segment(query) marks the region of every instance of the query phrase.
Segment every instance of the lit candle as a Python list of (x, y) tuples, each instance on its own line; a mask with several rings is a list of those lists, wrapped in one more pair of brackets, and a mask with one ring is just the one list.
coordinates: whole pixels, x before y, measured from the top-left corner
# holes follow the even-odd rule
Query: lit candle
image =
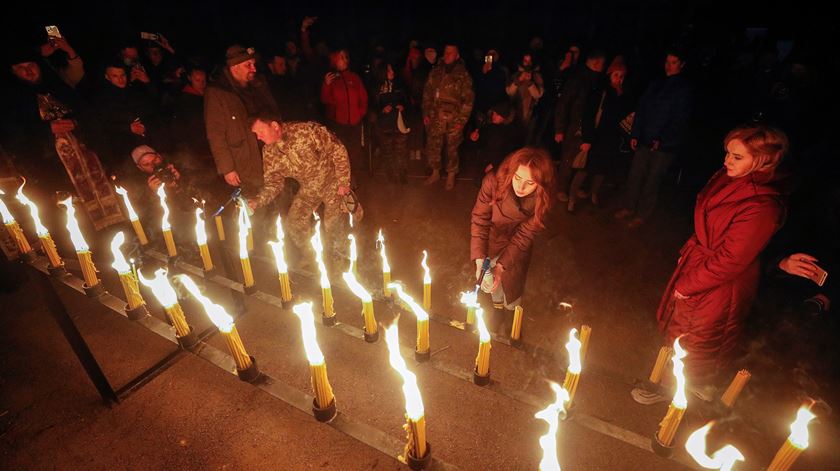
[(569, 395), (567, 391), (554, 382), (548, 382), (555, 394), (555, 402), (535, 414), (535, 418), (540, 419), (548, 423), (549, 427), (548, 432), (540, 437), (539, 442), (543, 452), (543, 455), (538, 468), (541, 471), (561, 471), (557, 451), (557, 433), (559, 429), (559, 424), (560, 414), (565, 413), (565, 403), (569, 401)]
[(788, 470), (803, 451), (809, 447), (809, 440), (808, 423), (816, 417), (809, 409), (808, 406), (801, 406), (797, 413), (797, 417), (790, 427), (791, 433), (785, 442), (779, 450), (771, 463), (767, 468), (767, 471), (784, 471)]
[[(11, 237), (16, 243), (21, 254), (26, 254), (32, 251), (31, 245), (29, 243), (19, 225), (1, 198), (0, 201), (0, 215), (2, 215), (3, 221)], [(0, 195), (6, 194), (1, 189), (0, 191)]]
[(148, 240), (143, 228), (139, 220), (139, 217), (135, 211), (128, 197), (127, 192), (122, 186), (115, 186), (115, 191), (122, 196), (129, 218), (129, 219), (141, 245), (148, 245)]
[(581, 342), (576, 336), (577, 332), (577, 328), (571, 328), (569, 335), (569, 340), (565, 346), (567, 350), (569, 359), (569, 365), (567, 369), (563, 387), (569, 393), (569, 399), (568, 403), (571, 404), (574, 399), (582, 368), (581, 357)]
[(418, 356), (423, 359), (428, 359), (430, 352), (429, 327), (429, 316), (427, 312), (403, 290), (401, 285), (397, 283), (392, 283), (387, 287), (395, 292), (400, 300), (407, 305), (416, 318), (417, 322), (417, 334), (416, 347), (415, 351)]
[(582, 325), (580, 331), (579, 336), (581, 343), (581, 362), (584, 362), (588, 349), (589, 341), (591, 334), (591, 327), (587, 325)]
[(204, 271), (211, 271), (214, 267), (208, 246), (208, 240), (206, 232), (206, 226), (205, 222), (202, 218), (203, 211), (200, 207), (195, 209), (196, 224), (195, 229), (196, 239), (199, 249), (203, 265)]
[(661, 444), (667, 447), (671, 446), (678, 428), (687, 406), (687, 398), (685, 392), (685, 385), (684, 364), (682, 360), (687, 356), (687, 352), (683, 349), (679, 343), (679, 337), (674, 341), (673, 372), (676, 382), (676, 390), (672, 401), (664, 418), (660, 423), (658, 432), (656, 437)]
[(510, 335), (512, 341), (517, 342), (521, 341), (521, 335), (523, 316), (523, 308), (520, 306), (515, 306), (514, 313), (513, 322)]
[(431, 280), (430, 271), (427, 262), (428, 254), (426, 250), (423, 250), (423, 258), (421, 262), (421, 265), (424, 271), (423, 284), (423, 291), (424, 295), (423, 300), (423, 306), (427, 311), (431, 311)]
[(706, 455), (706, 441), (709, 431), (713, 425), (714, 420), (691, 434), (685, 444), (685, 448), (689, 455), (702, 467), (708, 469), (719, 469), (725, 471), (730, 471), (737, 461), (745, 461), (745, 458), (741, 452), (732, 445), (726, 445), (720, 449), (714, 452), (712, 456)]
[(318, 344), (316, 334), (314, 319), (311, 302), (295, 305), (292, 309), (299, 319), (301, 324), (301, 331), (305, 353), (310, 366), (311, 380), (315, 395), (315, 405), (320, 409), (325, 409), (333, 405), (335, 400), (332, 388), (328, 379), (324, 356)]
[(60, 203), (67, 207), (67, 229), (77, 254), (80, 264), (84, 280), (88, 288), (93, 288), (101, 283), (96, 275), (97, 271), (93, 263), (89, 246), (85, 240), (75, 216), (75, 209), (72, 202), (72, 197), (67, 198)]
[(323, 318), (325, 323), (330, 324), (335, 323), (335, 313), (333, 303), (333, 299), (331, 291), (331, 287), (323, 257), (323, 245), (320, 233), (320, 219), (317, 213), (313, 213), (316, 222), (314, 234), (310, 241), (315, 254), (320, 276), (320, 285), (322, 290), (323, 310)]
[(20, 202), (28, 207), (36, 229), (36, 233), (40, 240), (44, 251), (48, 258), (52, 268), (63, 267), (63, 262), (58, 254), (55, 244), (47, 228), (42, 223), (39, 216), (39, 211), (36, 205), (22, 192), (25, 182), (18, 189), (16, 197)]
[(391, 282), (391, 270), (386, 253), (384, 237), (380, 228), (378, 235), (377, 241), (379, 245), (380, 253), (382, 261), (383, 289), (383, 295), (390, 298), (391, 294), (388, 286)]
[(748, 370), (739, 370), (736, 374), (729, 386), (721, 397), (721, 402), (727, 407), (732, 408), (738, 397), (752, 376)]
[(485, 380), (489, 380), (490, 370), (490, 362), (491, 336), (486, 326), (483, 315), (483, 311), (479, 306), (475, 306), (475, 312), (480, 341), (478, 353), (476, 360), (475, 375), (482, 379), (478, 381), (486, 384)]
[(279, 278), (281, 299), (284, 302), (290, 302), (292, 298), (288, 269), (284, 254), (284, 232), (279, 214), (276, 223), (277, 241), (269, 241), (268, 243), (272, 250), (275, 260)]
[[(214, 219), (215, 223), (219, 241), (225, 241), (225, 232), (223, 220), (221, 214), (215, 214)], [(224, 208), (219, 208), (222, 209)]]
[(460, 298), (460, 302), (466, 305), (467, 309), (466, 320), (466, 325), (469, 327), (476, 325), (475, 314), (476, 306), (478, 306), (477, 295), (475, 291), (468, 291), (462, 293)]
[(238, 370), (246, 370), (250, 368), (253, 363), (251, 358), (246, 351), (236, 328), (233, 318), (226, 312), (222, 306), (214, 303), (208, 298), (201, 293), (198, 287), (191, 278), (185, 275), (179, 275), (175, 278), (200, 302), (208, 316), (217, 327), (224, 338)]
[(177, 294), (167, 278), (167, 271), (161, 267), (155, 273), (155, 277), (151, 279), (146, 279), (142, 273), (138, 273), (138, 277), (140, 282), (151, 290), (153, 294), (163, 307), (165, 312), (175, 329), (177, 338), (182, 338), (190, 335), (191, 330), (186, 320), (183, 310), (178, 302)]
[(659, 351), (657, 357), (655, 364), (649, 376), (649, 381), (653, 384), (659, 384), (661, 378), (670, 356), (673, 354), (673, 349), (669, 346), (662, 346)]
[(255, 282), (251, 268), (247, 243), (250, 223), (248, 221), (247, 210), (244, 206), (240, 206), (239, 211), (238, 226), (239, 224), (239, 256), (243, 273), (243, 284), (246, 289), (249, 289), (254, 286)]
[(126, 297), (126, 301), (128, 305), (128, 309), (133, 310), (142, 306), (144, 302), (139, 290), (138, 282), (135, 278), (131, 267), (127, 262), (120, 249), (125, 240), (124, 232), (117, 232), (111, 242), (111, 249), (114, 259), (112, 266), (117, 272)]
[(166, 202), (166, 195), (164, 185), (160, 185), (157, 192), (163, 212), (161, 226), (167, 250), (169, 257), (173, 257), (177, 256), (177, 252), (169, 220), (169, 215), (170, 211)]
[(357, 249), (355, 237), (352, 233), (348, 235), (349, 245), (349, 266), (348, 271), (349, 271), (355, 274), (357, 273)]
[(353, 293), (362, 301), (362, 314), (364, 321), (364, 327), (365, 339), (370, 342), (375, 342), (378, 338), (378, 333), (371, 296), (367, 290), (358, 282), (355, 276), (352, 272), (346, 272), (341, 275), (345, 282)]
[(425, 424), (425, 413), (424, 406), (417, 382), (417, 376), (409, 370), (400, 352), (399, 337), (397, 321), (395, 320), (392, 325), (385, 330), (386, 343), (389, 351), (389, 363), (400, 375), (403, 382), (402, 388), (405, 399), (405, 415), (407, 422), (405, 428), (408, 433), (408, 440), (405, 450), (407, 455), (415, 459), (421, 459), (425, 457), (427, 452), (427, 446)]

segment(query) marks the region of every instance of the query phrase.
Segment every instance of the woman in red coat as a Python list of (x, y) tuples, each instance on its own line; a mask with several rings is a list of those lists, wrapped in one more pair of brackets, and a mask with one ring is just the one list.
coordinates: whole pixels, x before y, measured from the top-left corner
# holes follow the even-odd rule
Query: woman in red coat
[(710, 399), (714, 381), (720, 373), (726, 373), (733, 359), (744, 322), (754, 300), (759, 278), (759, 254), (784, 221), (785, 208), (774, 180), (774, 172), (788, 146), (787, 136), (780, 131), (769, 127), (753, 125), (732, 130), (723, 141), (726, 151), (724, 167), (715, 174), (698, 195), (694, 213), (695, 232), (681, 249), (677, 267), (666, 289), (657, 312), (657, 321), (668, 345), (681, 335), (680, 343), (688, 352), (685, 362), (689, 385), (702, 399)]
[(481, 265), (486, 256), (491, 258), (493, 281), (490, 291), (497, 311), (491, 323), (496, 327), (503, 326), (502, 308), (512, 311), (520, 303), (530, 259), (534, 236), (543, 230), (545, 217), (553, 200), (551, 192), (554, 187), (554, 166), (548, 153), (540, 149), (526, 147), (511, 153), (501, 164), (495, 173), (489, 173), (484, 179), (472, 212), (470, 257), (476, 262), (476, 278), (480, 273)]

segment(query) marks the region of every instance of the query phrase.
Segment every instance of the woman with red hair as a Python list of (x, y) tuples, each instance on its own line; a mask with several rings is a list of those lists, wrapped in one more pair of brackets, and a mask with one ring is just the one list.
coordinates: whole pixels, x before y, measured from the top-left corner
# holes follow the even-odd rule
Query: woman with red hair
[(531, 255), (534, 236), (545, 228), (544, 223), (553, 198), (551, 193), (555, 185), (554, 165), (548, 153), (541, 149), (526, 147), (511, 153), (501, 164), (495, 173), (488, 173), (483, 180), (471, 217), (471, 240), (470, 255), (476, 264), (476, 279), (480, 274), (481, 266), (486, 256), (491, 259), (493, 286), (484, 286), (485, 291), (491, 293), (495, 309), (493, 323), (497, 327), (504, 327), (504, 320), (513, 316), (503, 316), (503, 309), (510, 311), (520, 304)]
[[(728, 370), (736, 354), (739, 338), (756, 293), (759, 277), (759, 255), (774, 234), (784, 223), (785, 209), (774, 173), (788, 147), (788, 139), (782, 131), (763, 125), (752, 125), (733, 129), (724, 140), (726, 154), (723, 168), (714, 175), (698, 195), (694, 213), (694, 233), (682, 247), (676, 269), (666, 289), (657, 312), (659, 327), (668, 345), (681, 335), (680, 343), (688, 352), (685, 362), (690, 389), (702, 399), (711, 401), (716, 380)], [(640, 403), (654, 403), (662, 399), (657, 395), (634, 389), (633, 396)]]

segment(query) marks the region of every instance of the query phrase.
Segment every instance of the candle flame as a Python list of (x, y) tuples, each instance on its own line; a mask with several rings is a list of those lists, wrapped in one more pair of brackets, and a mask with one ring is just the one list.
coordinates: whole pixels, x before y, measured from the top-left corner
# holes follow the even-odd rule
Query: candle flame
[(239, 206), (238, 224), (239, 230), (238, 234), (239, 240), (239, 259), (246, 259), (249, 257), (247, 245), (247, 238), (249, 231), (249, 227), (250, 227), (247, 216), (247, 211), (243, 206)]
[(111, 242), (111, 249), (114, 259), (112, 266), (119, 274), (131, 273), (131, 268), (120, 249), (121, 245), (124, 243), (125, 239), (124, 233), (121, 231), (115, 234)]
[(582, 344), (576, 336), (577, 332), (577, 328), (571, 328), (569, 335), (569, 341), (565, 345), (568, 352), (569, 362), (568, 372), (576, 374), (580, 374), (582, 369), (581, 360), (581, 350)]
[(354, 220), (353, 215), (352, 213), (348, 213), (349, 217), (349, 225), (351, 229), (354, 228)]
[(382, 260), (382, 271), (388, 274), (391, 270), (387, 257), (385, 247), (385, 241), (381, 228), (379, 231), (377, 240), (380, 245), (380, 253)]
[(23, 194), (23, 188), (26, 183), (25, 179), (17, 191), (16, 199), (29, 208), (36, 230), (37, 235), (40, 237), (49, 235), (49, 231), (42, 223), (39, 216), (39, 211), (36, 205), (27, 197)]
[(156, 298), (164, 308), (169, 308), (179, 303), (178, 302), (177, 294), (167, 278), (167, 270), (160, 268), (155, 271), (155, 277), (151, 279), (146, 279), (141, 272), (138, 271), (138, 279), (143, 285), (151, 289)]
[(725, 471), (730, 471), (737, 461), (745, 461), (745, 458), (741, 452), (732, 445), (726, 445), (713, 453), (711, 457), (706, 454), (706, 440), (709, 432), (715, 421), (709, 423), (692, 433), (686, 441), (685, 448), (689, 455), (701, 466), (708, 469), (719, 469)]
[(115, 189), (116, 193), (122, 195), (128, 214), (130, 220), (133, 221), (140, 220), (132, 205), (128, 197), (127, 190), (120, 186), (116, 184)]
[(679, 342), (680, 336), (674, 342), (674, 356), (672, 357), (673, 367), (673, 371), (676, 381), (676, 391), (672, 402), (674, 406), (681, 409), (685, 409), (687, 406), (687, 399), (685, 391), (686, 381), (684, 370), (684, 362), (681, 360), (687, 356), (687, 351), (682, 348)]
[(278, 273), (288, 273), (288, 266), (285, 260), (284, 251), (284, 233), (282, 228), (281, 217), (278, 215), (276, 223), (277, 241), (267, 241), (272, 250), (275, 260)]
[(418, 321), (428, 320), (430, 315), (410, 296), (406, 293), (404, 291), (401, 284), (392, 282), (388, 284), (388, 288), (394, 291), (402, 301), (410, 307), (410, 309), (415, 315)]
[[(15, 219), (2, 199), (0, 199), (0, 215), (2, 215), (3, 220), (4, 224), (10, 224), (16, 221)], [(5, 192), (0, 188), (0, 195), (5, 195)]]
[(358, 282), (355, 276), (352, 272), (344, 272), (342, 276), (348, 286), (355, 296), (356, 295), (363, 303), (368, 303), (372, 302), (372, 298), (368, 291)]
[(161, 206), (163, 210), (161, 226), (162, 230), (171, 230), (171, 226), (169, 222), (169, 216), (170, 212), (168, 206), (166, 202), (166, 195), (164, 185), (160, 185), (156, 193), (159, 197)]
[(473, 291), (469, 291), (461, 293), (460, 302), (464, 304), (468, 307), (479, 307), (477, 300), (477, 294)]
[(491, 336), (487, 327), (484, 320), (483, 314), (483, 309), (479, 307), (475, 307), (476, 324), (479, 334), (480, 342), (485, 343), (490, 342)]
[(195, 208), (196, 226), (195, 224), (196, 241), (198, 245), (206, 245), (208, 240), (205, 227), (205, 222), (201, 215), (203, 214), (203, 210), (200, 208)]
[(327, 270), (323, 258), (323, 245), (320, 234), (320, 219), (316, 212), (312, 212), (315, 219), (315, 230), (310, 242), (315, 252), (317, 265), (318, 265), (320, 276), (320, 284), (322, 289), (330, 288), (330, 282), (327, 274)]
[(423, 258), (421, 262), (421, 266), (423, 267), (424, 271), (424, 275), (423, 280), (424, 284), (431, 284), (431, 279), (429, 267), (427, 263), (428, 254), (426, 250), (423, 250)]
[(317, 341), (314, 319), (314, 315), (312, 309), (312, 302), (307, 302), (293, 306), (293, 311), (297, 316), (301, 323), (301, 330), (304, 347), (307, 359), (310, 365), (315, 366), (320, 365), (325, 363), (325, 359)]
[(179, 275), (175, 277), (199, 302), (203, 307), (208, 316), (221, 332), (230, 333), (234, 326), (234, 319), (227, 313), (223, 307), (213, 302), (201, 293), (199, 288), (191, 278), (186, 275)]
[(567, 391), (554, 382), (549, 382), (551, 387), (555, 394), (555, 402), (535, 414), (535, 418), (540, 419), (548, 423), (549, 428), (546, 434), (540, 437), (539, 443), (543, 451), (543, 456), (539, 464), (539, 471), (561, 471), (557, 453), (557, 440), (556, 436), (559, 428), (559, 415), (565, 412), (564, 404), (569, 400), (569, 395)]
[(406, 416), (411, 420), (416, 422), (425, 415), (424, 406), (418, 385), (416, 375), (408, 369), (405, 361), (400, 352), (397, 316), (391, 326), (385, 328), (385, 338), (389, 353), (389, 363), (400, 375), (403, 381), (402, 390), (405, 397), (406, 409)]
[(354, 265), (357, 260), (357, 249), (355, 236), (352, 234), (348, 234), (348, 240), (350, 240), (349, 251), (350, 267), (348, 270), (352, 269)]
[(798, 410), (796, 420), (790, 425), (791, 433), (788, 439), (795, 447), (803, 450), (809, 447), (809, 440), (808, 423), (816, 417), (806, 406), (803, 406)]
[(67, 210), (67, 226), (66, 226), (75, 249), (78, 252), (89, 251), (89, 246), (85, 240), (75, 216), (75, 209), (72, 202), (72, 197), (69, 197), (59, 203), (66, 206)]

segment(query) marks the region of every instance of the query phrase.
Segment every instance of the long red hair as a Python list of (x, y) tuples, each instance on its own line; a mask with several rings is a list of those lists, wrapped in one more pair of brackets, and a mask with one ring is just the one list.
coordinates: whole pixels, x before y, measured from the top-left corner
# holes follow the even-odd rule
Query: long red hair
[(555, 186), (555, 171), (553, 163), (548, 152), (542, 149), (531, 147), (524, 147), (508, 155), (498, 168), (495, 175), (497, 185), (495, 198), (496, 202), (504, 200), (513, 191), (512, 184), (513, 176), (520, 166), (524, 166), (530, 169), (533, 181), (538, 185), (535, 191), (536, 201), (533, 220), (540, 228), (544, 228), (544, 220), (553, 200), (553, 193)]

